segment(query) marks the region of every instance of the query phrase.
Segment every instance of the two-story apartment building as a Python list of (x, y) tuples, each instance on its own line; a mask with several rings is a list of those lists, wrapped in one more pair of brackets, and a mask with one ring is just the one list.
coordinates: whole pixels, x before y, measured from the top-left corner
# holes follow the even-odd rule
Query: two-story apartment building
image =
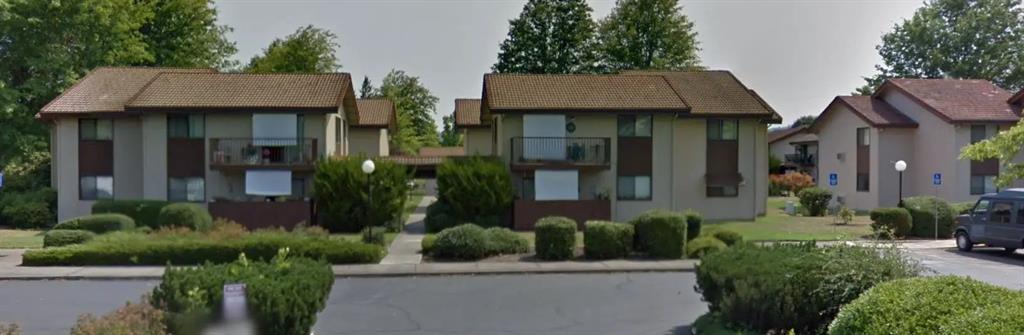
[(995, 192), (994, 178), (1001, 172), (997, 160), (977, 161), (959, 160), (962, 147), (990, 137), (1020, 120), (1020, 103), (1012, 101), (1010, 93), (985, 80), (921, 79), (893, 79), (885, 82), (870, 96), (837, 96), (825, 109), (810, 128), (818, 137), (820, 187), (832, 189), (836, 198), (850, 208), (865, 210), (886, 206), (895, 206), (899, 201), (899, 175), (894, 166), (895, 161), (904, 160), (909, 166), (903, 173), (902, 196), (933, 195), (953, 202), (974, 201), (980, 194)]
[(611, 219), (625, 221), (649, 209), (698, 210), (708, 219), (752, 219), (766, 211), (768, 161), (767, 124), (780, 122), (780, 118), (768, 105), (727, 71), (698, 71), (694, 72), (637, 72), (607, 75), (555, 75), (485, 74), (481, 104), (481, 119), (491, 120), (494, 153), (507, 163), (518, 191), (513, 210), (514, 226), (519, 229), (529, 229), (537, 218), (549, 215), (565, 215), (580, 221), (591, 219)]
[(794, 171), (808, 174), (813, 178), (817, 179), (818, 140), (816, 135), (811, 132), (806, 125), (772, 131), (768, 132), (769, 154), (781, 162), (781, 169), (784, 171), (773, 171), (773, 173), (778, 173)]
[[(100, 199), (149, 199), (200, 203), (208, 206), (214, 216), (230, 218), (245, 224), (290, 226), (311, 218), (309, 200), (315, 163), (327, 157), (351, 153), (386, 154), (387, 127), (393, 126), (393, 107), (389, 110), (386, 103), (372, 103), (379, 108), (358, 109), (349, 74), (256, 74), (220, 73), (209, 69), (119, 68), (97, 68), (41, 109), (37, 117), (51, 126), (52, 183), (58, 192), (58, 219), (63, 220), (90, 213), (93, 202)], [(347, 135), (365, 130), (386, 139), (369, 141), (373, 146), (364, 148)]]

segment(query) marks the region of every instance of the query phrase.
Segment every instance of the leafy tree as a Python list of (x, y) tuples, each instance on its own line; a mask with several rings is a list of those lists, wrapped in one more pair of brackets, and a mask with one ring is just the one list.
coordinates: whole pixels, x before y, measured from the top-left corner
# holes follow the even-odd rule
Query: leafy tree
[(361, 98), (363, 99), (376, 97), (378, 94), (376, 90), (373, 86), (370, 80), (367, 76), (364, 76), (364, 79), (361, 85), (359, 93)]
[(966, 146), (961, 150), (960, 159), (981, 160), (994, 159), (998, 159), (1001, 169), (999, 174), (996, 179), (997, 186), (1002, 187), (1008, 187), (1016, 180), (1024, 179), (1024, 164), (1013, 161), (1024, 148), (1024, 120), (1022, 120), (1008, 130), (1000, 132), (995, 136), (991, 138)]
[(698, 56), (699, 44), (693, 22), (682, 12), (677, 0), (619, 0), (608, 16), (600, 21), (598, 32), (603, 65), (609, 70), (648, 69), (680, 70), (700, 68), (700, 61)]
[(453, 115), (442, 116), (442, 130), (439, 135), (440, 139), (440, 144), (443, 146), (461, 146), (463, 140), (461, 135), (455, 127)]
[(1019, 0), (929, 0), (909, 19), (895, 26), (893, 30), (882, 37), (882, 44), (877, 47), (884, 63), (876, 66), (877, 74), (866, 79), (867, 85), (856, 90), (861, 94), (869, 94), (887, 78), (905, 77), (922, 78), (941, 78), (946, 77), (990, 80), (1002, 87), (1010, 89), (1024, 88), (1024, 11)]
[(597, 59), (595, 44), (595, 25), (590, 16), (592, 9), (582, 0), (529, 0), (518, 17), (510, 21), (510, 28), (506, 38), (501, 44), (497, 63), (493, 65), (492, 70), (501, 73), (571, 73), (594, 72)]
[(228, 40), (225, 34), (231, 31), (230, 27), (216, 24), (217, 13), (212, 0), (164, 0), (151, 2), (153, 15), (151, 20), (141, 27), (140, 31), (154, 58), (148, 65), (183, 67), (209, 67), (225, 69), (237, 66), (237, 62), (229, 59), (237, 50), (234, 43)]
[(791, 124), (790, 128), (794, 128), (802, 126), (809, 126), (815, 121), (816, 117), (812, 115), (806, 115), (800, 117)]
[(381, 85), (377, 91), (380, 97), (386, 98), (394, 103), (397, 111), (398, 125), (398, 132), (392, 136), (392, 145), (404, 152), (410, 153), (415, 151), (422, 146), (435, 146), (439, 143), (433, 118), (438, 100), (420, 81), (418, 77), (407, 75), (405, 71), (392, 69), (383, 79)]
[(253, 73), (313, 73), (334, 72), (342, 68), (335, 54), (339, 45), (335, 34), (327, 30), (308, 25), (287, 36), (283, 39), (277, 38), (265, 49), (261, 55), (254, 56), (244, 70)]

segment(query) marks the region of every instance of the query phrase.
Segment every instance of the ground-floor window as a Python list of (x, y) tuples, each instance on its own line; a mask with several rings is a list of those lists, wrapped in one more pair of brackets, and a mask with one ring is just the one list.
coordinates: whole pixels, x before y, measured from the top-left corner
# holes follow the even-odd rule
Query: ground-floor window
[(706, 191), (706, 197), (734, 197), (738, 196), (738, 186), (727, 186), (721, 185), (719, 186), (707, 186)]
[(973, 195), (977, 195), (989, 193), (993, 193), (997, 192), (997, 188), (995, 184), (995, 180), (997, 176), (993, 175), (972, 175), (970, 182), (970, 193)]
[(617, 183), (617, 200), (651, 200), (651, 180), (652, 180), (651, 176), (619, 176)]
[(113, 176), (82, 176), (80, 179), (80, 200), (113, 199)]
[(862, 192), (866, 192), (870, 190), (869, 185), (869, 174), (865, 173), (858, 173), (856, 177), (856, 190)]
[(203, 177), (187, 177), (183, 178), (169, 178), (168, 189), (168, 201), (175, 201), (200, 202), (205, 201), (205, 181)]

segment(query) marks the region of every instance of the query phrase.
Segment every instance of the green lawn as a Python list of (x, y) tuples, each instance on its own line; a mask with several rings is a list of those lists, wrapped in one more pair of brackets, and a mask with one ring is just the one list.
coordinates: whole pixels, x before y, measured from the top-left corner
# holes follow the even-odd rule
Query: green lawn
[(819, 240), (817, 241), (858, 239), (871, 235), (870, 220), (866, 215), (857, 215), (849, 225), (838, 225), (833, 223), (834, 219), (830, 216), (818, 217), (790, 216), (783, 211), (787, 200), (798, 202), (795, 197), (771, 197), (768, 201), (767, 212), (765, 216), (758, 218), (754, 221), (736, 221), (706, 222), (703, 228), (704, 232), (712, 231), (716, 229), (728, 229), (736, 231), (743, 235), (746, 240), (755, 241), (800, 240)]
[(0, 229), (0, 249), (41, 248), (43, 245), (43, 231), (35, 230)]

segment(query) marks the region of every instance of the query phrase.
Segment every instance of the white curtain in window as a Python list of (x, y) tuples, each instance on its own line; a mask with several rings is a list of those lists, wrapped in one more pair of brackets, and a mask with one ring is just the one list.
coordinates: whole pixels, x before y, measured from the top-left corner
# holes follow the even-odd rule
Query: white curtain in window
[(291, 146), (296, 145), (297, 131), (297, 114), (252, 114), (252, 134), (254, 145), (275, 146)]
[(292, 175), (291, 171), (270, 170), (247, 170), (245, 183), (246, 187), (245, 191), (247, 195), (268, 196), (287, 196), (291, 194), (292, 179)]
[(522, 154), (524, 159), (533, 160), (554, 160), (559, 161), (566, 160), (566, 151), (565, 128), (566, 126), (565, 115), (523, 115), (523, 131)]
[(536, 170), (534, 176), (535, 200), (579, 200), (579, 176), (577, 170)]

